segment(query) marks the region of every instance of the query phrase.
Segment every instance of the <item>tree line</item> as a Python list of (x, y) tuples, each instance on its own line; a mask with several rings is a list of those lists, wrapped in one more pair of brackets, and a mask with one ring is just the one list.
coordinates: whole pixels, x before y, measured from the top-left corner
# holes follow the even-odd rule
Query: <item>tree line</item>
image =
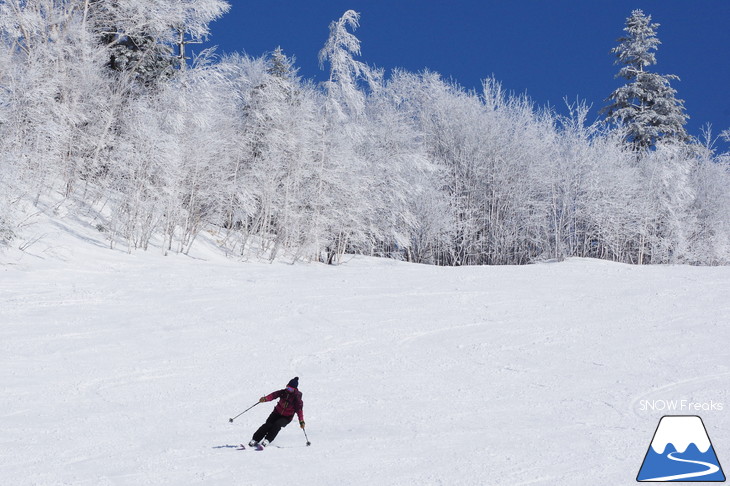
[[(633, 12), (615, 53), (626, 83), (609, 97), (605, 121), (587, 123), (589, 108), (580, 102), (570, 106), (566, 116), (535, 105), (528, 97), (507, 93), (496, 79), (485, 79), (480, 90), (468, 90), (434, 72), (394, 71), (388, 75), (360, 61), (360, 42), (354, 34), (360, 15), (350, 10), (332, 24), (319, 58), (330, 77), (320, 86), (299, 76), (294, 60), (278, 48), (260, 58), (236, 54), (218, 58), (209, 50), (189, 60), (187, 45), (209, 36), (209, 23), (228, 11), (224, 0), (25, 0), (0, 0), (0, 241), (7, 246), (21, 239), (23, 222), (31, 209), (47, 197), (66, 200), (80, 213), (92, 216), (112, 247), (187, 252), (204, 231), (232, 254), (244, 257), (337, 262), (348, 252), (439, 265), (518, 264), (576, 256), (635, 263), (727, 264), (730, 259), (729, 155), (714, 153), (709, 133), (703, 143), (688, 136), (683, 127), (687, 117), (669, 82), (676, 77), (653, 74), (656, 23), (639, 11)], [(627, 55), (640, 40), (645, 48), (637, 58)]]

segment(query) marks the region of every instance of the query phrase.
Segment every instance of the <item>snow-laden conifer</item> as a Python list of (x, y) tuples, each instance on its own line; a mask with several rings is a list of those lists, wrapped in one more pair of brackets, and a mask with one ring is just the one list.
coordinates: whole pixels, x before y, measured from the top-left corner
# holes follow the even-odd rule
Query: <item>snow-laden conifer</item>
[(687, 142), (689, 138), (684, 127), (688, 118), (684, 110), (684, 101), (676, 98), (676, 90), (671, 87), (670, 81), (680, 79), (675, 75), (662, 75), (648, 71), (648, 67), (656, 64), (655, 52), (661, 43), (656, 34), (659, 24), (651, 22), (651, 16), (645, 15), (642, 10), (634, 10), (626, 21), (625, 36), (618, 39), (619, 45), (610, 51), (617, 56), (615, 64), (622, 66), (615, 77), (626, 79), (627, 83), (614, 91), (609, 97), (610, 104), (603, 109), (609, 121), (625, 125), (627, 129), (627, 140), (637, 149), (653, 148), (658, 140)]

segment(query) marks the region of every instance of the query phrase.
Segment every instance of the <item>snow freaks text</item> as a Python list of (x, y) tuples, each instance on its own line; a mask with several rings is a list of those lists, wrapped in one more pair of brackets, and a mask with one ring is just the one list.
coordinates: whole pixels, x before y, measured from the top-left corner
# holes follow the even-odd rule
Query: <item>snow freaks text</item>
[(694, 402), (686, 399), (678, 400), (666, 400), (660, 399), (658, 400), (641, 400), (639, 403), (639, 410), (642, 411), (694, 412), (724, 411), (724, 403), (712, 401), (708, 402)]

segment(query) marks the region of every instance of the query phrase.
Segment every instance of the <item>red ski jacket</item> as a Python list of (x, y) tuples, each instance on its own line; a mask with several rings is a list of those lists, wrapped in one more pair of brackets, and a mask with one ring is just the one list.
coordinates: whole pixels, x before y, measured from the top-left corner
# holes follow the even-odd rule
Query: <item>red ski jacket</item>
[(265, 397), (267, 402), (278, 398), (279, 400), (274, 410), (276, 412), (285, 417), (291, 417), (296, 413), (300, 421), (304, 421), (303, 412), (303, 408), (302, 393), (297, 390), (291, 393), (284, 389), (273, 392)]

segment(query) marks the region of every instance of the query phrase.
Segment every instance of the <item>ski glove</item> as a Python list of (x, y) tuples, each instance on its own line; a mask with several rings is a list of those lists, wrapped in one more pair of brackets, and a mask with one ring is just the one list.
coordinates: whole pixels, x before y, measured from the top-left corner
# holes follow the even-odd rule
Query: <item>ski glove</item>
[(267, 397), (262, 397), (259, 399), (259, 403), (263, 403), (267, 401), (266, 398)]
[(300, 426), (303, 430), (305, 427), (305, 422), (302, 420), (300, 420), (299, 422), (300, 424)]

